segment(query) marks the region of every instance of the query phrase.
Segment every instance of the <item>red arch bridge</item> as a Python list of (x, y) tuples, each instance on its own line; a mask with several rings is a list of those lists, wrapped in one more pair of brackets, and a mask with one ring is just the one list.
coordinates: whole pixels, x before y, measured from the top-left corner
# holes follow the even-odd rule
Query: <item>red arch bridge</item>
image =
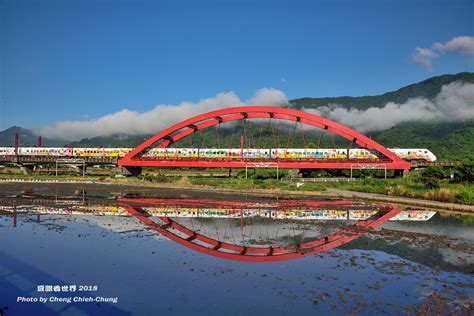
[[(410, 164), (377, 142), (346, 126), (322, 117), (295, 109), (265, 106), (242, 106), (213, 111), (193, 117), (165, 129), (144, 142), (118, 161), (118, 165), (130, 169), (149, 166), (162, 167), (238, 168), (256, 167), (312, 169), (365, 169), (410, 170)], [(267, 157), (251, 157), (244, 154), (247, 150), (258, 148), (267, 148), (272, 154), (272, 149), (278, 149), (283, 152), (300, 145), (302, 150), (326, 148), (328, 142), (335, 150), (347, 150), (347, 155), (340, 157), (323, 158), (315, 156), (301, 155), (297, 157), (291, 157), (271, 154)], [(226, 154), (215, 157), (200, 155), (179, 156), (175, 154), (147, 155), (149, 151), (155, 148), (163, 149), (182, 148), (201, 148), (205, 147), (222, 149)], [(358, 148), (368, 150), (372, 155), (365, 157), (350, 157), (349, 150)], [(345, 142), (344, 148), (341, 149), (341, 140)], [(282, 137), (282, 130), (286, 136)]]

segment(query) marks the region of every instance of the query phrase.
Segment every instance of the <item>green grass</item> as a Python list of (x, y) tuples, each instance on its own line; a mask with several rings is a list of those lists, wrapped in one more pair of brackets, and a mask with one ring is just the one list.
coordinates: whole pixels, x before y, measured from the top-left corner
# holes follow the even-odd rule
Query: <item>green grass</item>
[(474, 216), (472, 215), (467, 215), (455, 214), (457, 215), (452, 215), (456, 218), (467, 224), (472, 225), (474, 225)]
[(194, 185), (205, 185), (226, 188), (251, 189), (277, 189), (295, 191), (323, 191), (327, 188), (320, 184), (306, 184), (298, 188), (295, 182), (276, 180), (278, 179), (263, 179), (247, 178), (249, 179), (241, 178), (226, 178), (204, 177), (189, 177), (190, 183)]
[(440, 187), (433, 187), (428, 184), (424, 184), (417, 181), (415, 177), (391, 179), (368, 179), (351, 183), (336, 183), (328, 184), (332, 187), (340, 189), (363, 192), (385, 194), (395, 196), (433, 200), (444, 202), (448, 202), (474, 205), (474, 184), (470, 184), (451, 183), (446, 180), (439, 181), (436, 185)]

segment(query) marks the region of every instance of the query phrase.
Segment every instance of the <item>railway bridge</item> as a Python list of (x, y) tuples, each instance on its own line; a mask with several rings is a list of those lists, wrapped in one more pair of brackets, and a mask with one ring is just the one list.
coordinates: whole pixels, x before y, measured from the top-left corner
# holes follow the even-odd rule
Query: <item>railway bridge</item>
[[(82, 157), (18, 155), (18, 140), (16, 140), (16, 155), (0, 156), (0, 161), (18, 164), (30, 170), (37, 164), (72, 164), (84, 171), (87, 165), (107, 164), (120, 166), (128, 174), (135, 175), (140, 173), (142, 167), (252, 168), (333, 169), (374, 169), (395, 170), (401, 172), (411, 169), (431, 165), (431, 163), (418, 161), (408, 162), (372, 139), (346, 126), (322, 117), (295, 109), (265, 106), (240, 106), (213, 111), (195, 116), (169, 127), (158, 133), (127, 153), (124, 157), (110, 156), (80, 156)], [(295, 147), (316, 151), (329, 147), (348, 154), (340, 157), (322, 157), (313, 155), (285, 156), (273, 153), (271, 149), (279, 148), (284, 153), (294, 150)], [(192, 152), (203, 152), (207, 149), (217, 149), (225, 154), (215, 156), (209, 155), (177, 155), (173, 154), (149, 155), (154, 150), (162, 150), (179, 151), (186, 148)], [(352, 157), (349, 152), (355, 149), (360, 149), (370, 153), (370, 156)], [(267, 156), (254, 155), (252, 151), (271, 148)], [(446, 162), (440, 165), (454, 165)]]
[[(380, 144), (348, 127), (325, 118), (295, 109), (265, 106), (241, 106), (213, 111), (196, 116), (176, 124), (158, 133), (138, 146), (124, 157), (118, 161), (118, 165), (130, 169), (145, 167), (188, 167), (221, 168), (272, 167), (279, 168), (319, 169), (380, 168), (390, 170), (410, 170), (410, 164)], [(201, 158), (147, 157), (146, 153), (153, 148), (168, 148), (187, 138), (193, 146), (193, 135), (199, 134), (201, 145), (205, 142), (202, 137), (202, 130), (215, 129), (214, 141), (218, 148), (225, 146), (229, 153), (236, 142), (233, 138), (237, 138), (240, 150), (255, 148), (290, 148), (294, 145), (297, 134), (301, 134), (304, 148), (307, 148), (311, 140), (305, 137), (305, 125), (307, 136), (309, 131), (319, 130), (319, 134), (313, 143), (317, 149), (321, 148), (321, 144), (325, 133), (336, 149), (334, 135), (347, 141), (347, 150), (356, 147), (366, 149), (376, 155), (377, 159), (352, 159), (348, 157), (340, 159), (321, 159), (316, 157), (302, 158), (288, 158), (274, 157), (259, 159), (241, 156), (237, 157)], [(282, 144), (275, 129), (281, 129), (283, 123), (290, 123), (286, 144)], [(222, 130), (231, 137), (222, 144)], [(239, 134), (234, 136), (233, 132), (237, 125), (241, 125)], [(256, 126), (251, 124), (251, 120), (259, 122), (259, 130), (255, 131)], [(227, 124), (228, 128), (222, 128), (223, 124)]]

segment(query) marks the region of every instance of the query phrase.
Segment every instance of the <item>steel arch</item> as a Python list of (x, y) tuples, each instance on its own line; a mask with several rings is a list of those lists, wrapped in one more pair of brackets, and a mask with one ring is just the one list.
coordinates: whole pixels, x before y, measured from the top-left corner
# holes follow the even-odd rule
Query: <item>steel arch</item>
[[(169, 160), (156, 160), (144, 159), (138, 155), (157, 142), (162, 141), (157, 148), (163, 148), (167, 147), (183, 138), (206, 128), (228, 122), (247, 119), (273, 119), (297, 122), (321, 128), (345, 138), (365, 149), (375, 150), (384, 155), (387, 159), (384, 163), (387, 169), (406, 170), (410, 169), (410, 164), (399, 157), (380, 144), (358, 132), (344, 125), (322, 117), (295, 109), (266, 106), (240, 106), (213, 111), (195, 116), (174, 125), (160, 132), (138, 146), (124, 157), (118, 161), (118, 166), (154, 166), (169, 167), (173, 166), (180, 167), (214, 167), (245, 168), (249, 163), (243, 160), (237, 161)], [(326, 168), (349, 169), (355, 163), (361, 163), (361, 161), (323, 162), (284, 161), (280, 160), (276, 162), (279, 168)], [(367, 164), (380, 163), (380, 160), (363, 162)]]
[[(200, 252), (207, 255), (229, 260), (249, 262), (273, 262), (297, 259), (312, 255), (338, 247), (360, 237), (373, 229), (378, 227), (399, 213), (401, 209), (394, 207), (388, 210), (379, 212), (380, 217), (374, 216), (366, 220), (358, 221), (356, 225), (352, 228), (345, 229), (325, 237), (319, 239), (294, 246), (282, 247), (257, 247), (236, 245), (214, 239), (198, 233), (186, 227), (167, 217), (158, 217), (164, 224), (160, 225), (149, 218), (148, 214), (141, 212), (139, 207), (133, 206), (129, 204), (123, 203), (129, 213), (149, 228), (148, 229), (153, 230), (173, 241), (192, 250)], [(174, 233), (173, 230), (177, 230), (179, 234)]]

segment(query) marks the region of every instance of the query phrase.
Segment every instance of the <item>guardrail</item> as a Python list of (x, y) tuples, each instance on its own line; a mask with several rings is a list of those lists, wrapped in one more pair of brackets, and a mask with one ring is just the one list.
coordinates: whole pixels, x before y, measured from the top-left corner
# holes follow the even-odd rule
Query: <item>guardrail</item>
[(359, 181), (362, 179), (358, 178), (314, 178), (299, 178), (298, 181), (304, 183), (315, 183), (334, 182), (350, 182)]
[(452, 161), (436, 161), (432, 162), (424, 161), (411, 161), (411, 167), (425, 167), (432, 166), (436, 165), (444, 167), (451, 167), (456, 165), (456, 163)]
[(58, 179), (59, 180), (53, 179), (33, 179), (13, 178), (10, 178), (6, 179), (0, 179), (0, 183), (52, 183), (73, 183), (77, 184), (82, 183), (80, 184), (87, 183), (97, 183), (97, 181), (85, 180), (78, 180)]
[(0, 156), (0, 162), (23, 163), (56, 163), (59, 159), (63, 163), (73, 163), (79, 159), (84, 160), (86, 164), (117, 164), (118, 158), (114, 157), (75, 157), (51, 156)]
[[(0, 156), (0, 162), (23, 163), (56, 163), (57, 160), (61, 159), (63, 163), (68, 163), (68, 159), (72, 164), (75, 159), (84, 159), (86, 164), (117, 164), (119, 157), (74, 157), (52, 156)], [(290, 161), (321, 162), (325, 162), (329, 161), (334, 162), (351, 162), (355, 164), (362, 164), (365, 162), (373, 162), (373, 160), (369, 160), (361, 159), (357, 160), (337, 159), (282, 159), (274, 161), (270, 161), (263, 159), (256, 159), (246, 158), (242, 160), (252, 163), (265, 163), (272, 164), (283, 161), (287, 162)], [(439, 161), (431, 162), (419, 160), (409, 162), (412, 168), (421, 167), (426, 167), (436, 165), (444, 167), (450, 167), (455, 166), (456, 163), (452, 161)], [(236, 159), (222, 158), (200, 158), (200, 160), (205, 160), (214, 161), (221, 160), (230, 161)], [(177, 159), (180, 160), (194, 160), (187, 158)], [(169, 159), (173, 160), (173, 157), (166, 157), (165, 160)], [(149, 158), (151, 160), (157, 158)], [(384, 161), (380, 161), (380, 163), (384, 163)]]

